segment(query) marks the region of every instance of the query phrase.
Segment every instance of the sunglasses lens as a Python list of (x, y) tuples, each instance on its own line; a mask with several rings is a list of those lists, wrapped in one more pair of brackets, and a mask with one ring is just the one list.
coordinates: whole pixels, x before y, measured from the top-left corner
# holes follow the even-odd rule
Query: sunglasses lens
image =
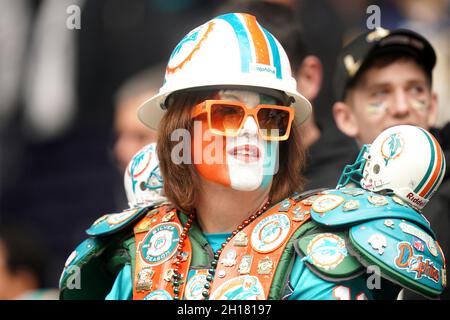
[(261, 108), (258, 112), (257, 116), (260, 128), (264, 131), (264, 136), (275, 137), (280, 137), (285, 135), (288, 129), (289, 125), (289, 119), (290, 114), (287, 110), (283, 110), (272, 108)]
[(237, 131), (240, 127), (245, 114), (244, 108), (238, 106), (223, 104), (215, 104), (211, 106), (211, 124), (212, 128), (219, 131), (223, 133), (232, 131), (233, 132)]

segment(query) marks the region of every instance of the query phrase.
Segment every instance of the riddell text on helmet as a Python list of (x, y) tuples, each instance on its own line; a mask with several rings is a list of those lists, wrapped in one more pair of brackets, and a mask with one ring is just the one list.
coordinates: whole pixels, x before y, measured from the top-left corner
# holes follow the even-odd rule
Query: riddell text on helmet
[(412, 200), (410, 201), (416, 204), (421, 207), (425, 206), (426, 203), (418, 198), (414, 196), (415, 195), (411, 192), (409, 193), (408, 193), (406, 197), (408, 198), (406, 199)]

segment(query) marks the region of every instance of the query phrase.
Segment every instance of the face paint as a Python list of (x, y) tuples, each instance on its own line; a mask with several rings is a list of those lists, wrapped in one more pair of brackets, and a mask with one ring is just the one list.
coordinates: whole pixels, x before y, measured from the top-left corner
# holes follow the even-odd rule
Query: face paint
[(370, 103), (366, 106), (366, 110), (368, 114), (372, 114), (370, 115), (384, 113), (386, 110), (386, 106), (385, 102), (379, 102), (375, 103)]
[[(203, 137), (199, 137), (194, 133), (194, 141), (193, 146), (201, 142), (203, 155), (201, 163), (194, 164), (199, 174), (204, 178), (210, 181), (242, 191), (251, 191), (261, 188), (267, 188), (278, 168), (278, 142), (274, 142), (266, 141), (259, 136), (257, 125), (253, 117), (246, 117), (244, 125), (237, 137), (223, 137), (209, 133), (206, 117), (202, 119), (202, 131)], [(243, 102), (249, 107), (254, 107), (259, 104), (275, 104), (275, 100), (267, 96), (249, 91), (227, 90), (219, 91), (219, 99), (239, 101)], [(217, 146), (216, 153), (220, 153), (221, 156), (215, 155), (216, 163), (206, 162), (205, 152), (210, 147), (213, 142)], [(225, 141), (222, 143), (217, 143), (218, 140)], [(212, 139), (204, 138), (209, 135)]]
[(410, 105), (416, 110), (422, 112), (426, 111), (426, 110), (428, 107), (428, 105), (426, 101), (414, 98), (413, 97), (410, 101)]

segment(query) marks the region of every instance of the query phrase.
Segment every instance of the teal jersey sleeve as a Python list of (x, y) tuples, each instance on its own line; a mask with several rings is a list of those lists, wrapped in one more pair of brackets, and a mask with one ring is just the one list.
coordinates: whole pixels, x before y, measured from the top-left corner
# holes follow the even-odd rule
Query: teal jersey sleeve
[(132, 299), (132, 285), (131, 272), (131, 268), (130, 264), (126, 264), (119, 273), (110, 292), (106, 297), (105, 300), (128, 300)]
[(366, 279), (362, 276), (349, 281), (335, 283), (326, 281), (320, 278), (307, 268), (299, 256), (297, 256), (290, 277), (289, 285), (292, 292), (287, 299), (292, 300), (369, 300), (374, 299), (371, 292), (366, 285)]

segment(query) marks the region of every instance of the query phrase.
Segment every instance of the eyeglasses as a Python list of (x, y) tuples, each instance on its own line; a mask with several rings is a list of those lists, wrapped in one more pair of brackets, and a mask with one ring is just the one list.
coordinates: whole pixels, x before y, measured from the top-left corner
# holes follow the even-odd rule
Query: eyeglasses
[(257, 124), (259, 133), (263, 139), (273, 141), (283, 141), (288, 139), (290, 133), (292, 122), (294, 118), (294, 109), (288, 106), (268, 105), (259, 105), (254, 108), (249, 108), (243, 103), (235, 101), (219, 100), (207, 100), (195, 106), (192, 111), (192, 118), (195, 118), (202, 114), (206, 113), (209, 128), (213, 134), (231, 137), (236, 137), (243, 125), (247, 116), (252, 116)]

